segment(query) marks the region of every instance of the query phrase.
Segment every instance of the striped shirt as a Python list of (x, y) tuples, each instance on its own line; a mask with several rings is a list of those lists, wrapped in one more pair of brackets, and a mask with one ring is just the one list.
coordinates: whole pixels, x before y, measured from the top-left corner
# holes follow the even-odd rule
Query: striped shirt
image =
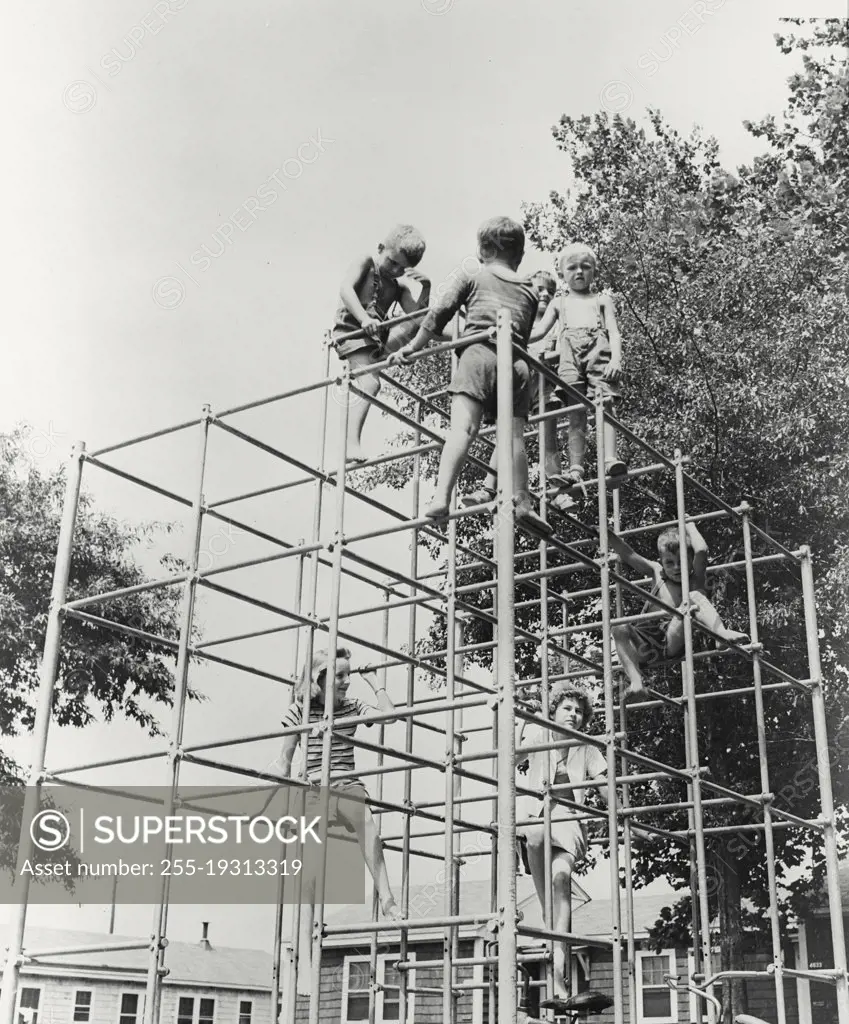
[[(359, 700), (346, 698), (341, 704), (337, 704), (334, 711), (334, 730), (331, 743), (330, 774), (332, 776), (355, 771), (354, 747), (350, 740), (357, 728), (357, 723), (345, 725), (343, 719), (358, 716), (366, 715), (374, 711), (374, 707)], [(312, 780), (321, 774), (323, 735), (307, 734), (306, 749), (307, 777)], [(288, 708), (282, 720), (283, 727), (297, 726), (302, 724), (303, 707), (299, 701), (295, 701)], [(323, 698), (310, 703), (310, 723), (320, 723), (324, 716), (324, 707)], [(303, 750), (303, 733), (301, 741)]]
[(538, 303), (537, 295), (530, 278), (522, 277), (502, 264), (485, 264), (474, 276), (464, 272), (460, 273), (434, 305), (424, 319), (421, 327), (439, 334), (462, 306), (465, 310), (464, 336), (496, 327), (498, 310), (505, 308), (511, 312), (514, 341), (526, 348), (535, 319)]

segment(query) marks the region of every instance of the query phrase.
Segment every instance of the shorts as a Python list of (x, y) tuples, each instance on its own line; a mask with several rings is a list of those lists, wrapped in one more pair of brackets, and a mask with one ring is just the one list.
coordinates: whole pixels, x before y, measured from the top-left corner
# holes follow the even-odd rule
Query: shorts
[[(396, 351), (415, 337), (419, 327), (419, 320), (411, 320), (395, 326), (383, 328), (378, 338), (364, 336), (337, 343), (335, 347), (339, 357), (345, 359), (358, 352), (369, 352), (372, 363), (384, 360), (389, 353)], [(358, 327), (346, 327), (344, 331), (338, 331), (342, 335), (355, 331)], [(330, 340), (336, 332), (335, 329)]]
[[(452, 394), (464, 394), (483, 404), (483, 419), (486, 424), (495, 423), (497, 410), (497, 354), (494, 348), (484, 343), (471, 343), (459, 351), (458, 365), (447, 390)], [(531, 398), (530, 373), (528, 365), (522, 358), (515, 358), (513, 364), (513, 416), (526, 420), (529, 414)]]
[(383, 343), (368, 336), (358, 338), (352, 339), (336, 344), (335, 348), (337, 353), (340, 358), (347, 358), (356, 353), (361, 351), (370, 353), (372, 362), (377, 362), (384, 358), (383, 353)]
[(543, 406), (540, 405), (539, 394), (539, 382), (535, 381), (531, 386), (532, 396), (531, 394), (530, 415), (538, 415), (546, 411), (550, 411), (555, 407), (561, 404), (559, 396), (555, 394), (555, 385), (547, 379), (543, 379)]
[(669, 658), (667, 643), (667, 632), (668, 620), (657, 619), (628, 625), (628, 634), (634, 646), (639, 667), (644, 668), (650, 667)]
[[(553, 820), (551, 824), (551, 839), (552, 853), (560, 851), (570, 855), (576, 865), (585, 859), (587, 848), (587, 834), (585, 826), (581, 820), (565, 819), (567, 820)], [(541, 839), (544, 831), (544, 822), (537, 824), (521, 826), (517, 829), (517, 835), (522, 841), (520, 845), (520, 858), (530, 874), (530, 868), (527, 858), (527, 841), (531, 838)], [(563, 813), (563, 807), (554, 804), (552, 814)], [(542, 817), (542, 805), (540, 805), (537, 817)]]
[[(369, 794), (360, 779), (347, 779), (335, 781), (330, 779), (330, 799), (328, 815), (328, 828), (341, 825), (348, 833), (355, 833), (361, 831)], [(318, 787), (319, 782), (315, 779), (310, 779), (311, 786)]]
[(558, 373), (561, 380), (591, 399), (597, 395), (616, 398), (621, 394), (619, 386), (603, 379), (604, 372), (611, 360), (612, 355), (606, 331), (601, 329), (581, 328), (573, 328), (563, 332), (560, 339), (560, 357)]

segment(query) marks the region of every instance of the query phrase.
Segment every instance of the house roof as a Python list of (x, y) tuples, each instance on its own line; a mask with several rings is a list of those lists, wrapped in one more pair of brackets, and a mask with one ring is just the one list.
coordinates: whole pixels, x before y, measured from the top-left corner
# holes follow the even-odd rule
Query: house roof
[[(236, 988), (241, 991), (254, 990), (270, 990), (272, 959), (271, 953), (259, 950), (224, 947), (211, 942), (209, 949), (201, 944), (170, 940), (167, 947), (166, 966), (170, 969), (164, 984), (189, 984)], [(96, 953), (80, 953), (39, 959), (37, 967), (60, 968), (62, 973), (71, 973), (75, 970), (136, 976), (143, 981), (148, 962), (148, 950), (144, 948), (133, 950), (119, 950)], [(24, 952), (34, 954), (40, 949), (98, 945), (103, 946), (143, 941), (138, 938), (83, 931), (28, 927), (25, 934)]]
[[(607, 936), (611, 930), (611, 900), (593, 899), (586, 902), (580, 901), (573, 893), (573, 931), (590, 936)], [(434, 882), (423, 886), (410, 886), (410, 917), (437, 920), (445, 915), (445, 886)], [(660, 895), (639, 895), (634, 897), (635, 936), (644, 936), (657, 919), (662, 908), (671, 905), (681, 894), (670, 892)], [(490, 880), (464, 880), (461, 886), (460, 915), (488, 916), (490, 911)], [(523, 915), (523, 923), (532, 927), (543, 927), (543, 914), (535, 894), (532, 879), (521, 875), (517, 880), (518, 906)], [(368, 919), (368, 911), (361, 905), (329, 908), (326, 919), (328, 924), (336, 926), (354, 924)], [(328, 937), (327, 944), (346, 945), (356, 940), (354, 936), (347, 934)], [(409, 940), (416, 941), (412, 932)]]

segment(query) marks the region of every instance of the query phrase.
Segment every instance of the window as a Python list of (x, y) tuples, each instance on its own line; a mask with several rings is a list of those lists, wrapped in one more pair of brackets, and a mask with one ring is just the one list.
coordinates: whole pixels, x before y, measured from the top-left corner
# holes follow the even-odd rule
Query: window
[[(182, 996), (178, 998), (177, 1013), (177, 1024), (214, 1024), (215, 1000), (211, 998), (198, 998)], [(242, 1024), (241, 1014), (244, 1003), (240, 1003), (240, 1024)], [(250, 1009), (248, 1013), (248, 1023), (250, 1020)], [(246, 1005), (250, 1008), (249, 1001)]]
[(121, 994), (119, 1020), (118, 1024), (138, 1024), (139, 1019), (140, 993), (135, 993), (125, 992)]
[(38, 1024), (39, 1018), (39, 1010), (41, 990), (39, 988), (27, 987), (21, 987), (19, 994), (18, 1011), (17, 1018), (18, 1024)]
[(638, 951), (637, 956), (637, 979), (638, 1017), (640, 1024), (678, 1024), (677, 994), (670, 989), (664, 979), (668, 976), (674, 977), (676, 973), (676, 960), (674, 950), (665, 950), (658, 954), (647, 951)]
[(77, 990), (74, 997), (73, 1022), (81, 1022), (85, 1024), (90, 1021), (92, 1001), (92, 990)]
[[(238, 1024), (251, 1024), (252, 1016), (252, 1001), (248, 1000), (243, 1000), (239, 1002), (239, 1013)], [(279, 1018), (279, 1011), (278, 1013), (278, 1020)]]
[[(347, 957), (344, 964), (343, 983), (343, 1009), (342, 1024), (357, 1024), (369, 1019), (369, 994), (371, 982), (371, 966), (369, 957)], [(400, 987), (401, 974), (394, 966), (398, 954), (387, 954), (378, 958), (376, 982), (386, 987), (377, 990), (375, 994), (375, 1024), (388, 1024), (400, 1021)], [(414, 994), (408, 997), (408, 1020), (412, 1022)], [(410, 972), (410, 983), (414, 984), (414, 974)]]

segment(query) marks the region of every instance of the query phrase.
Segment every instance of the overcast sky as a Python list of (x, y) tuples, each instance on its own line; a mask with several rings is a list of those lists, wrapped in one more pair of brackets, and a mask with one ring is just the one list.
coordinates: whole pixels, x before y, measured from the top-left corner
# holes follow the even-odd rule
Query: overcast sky
[[(7, 11), (6, 159), (0, 171), (4, 187), (6, 368), (0, 378), (0, 430), (24, 419), (33, 425), (31, 455), (46, 467), (65, 455), (72, 438), (84, 438), (92, 448), (195, 416), (206, 401), (218, 409), (309, 382), (322, 373), (321, 337), (331, 320), (341, 271), (354, 256), (373, 247), (392, 224), (408, 220), (421, 228), (429, 244), (422, 266), (439, 283), (474, 250), (477, 225), (496, 213), (520, 217), (521, 204), (569, 187), (567, 163), (553, 144), (550, 128), (562, 114), (579, 115), (603, 108), (640, 119), (651, 105), (683, 132), (697, 124), (720, 140), (723, 161), (732, 168), (760, 150), (740, 123), (781, 109), (792, 64), (773, 44), (778, 15), (841, 15), (845, 0), (651, 0), (556, 0), (384, 0), (230, 3), (223, 0), (69, 0), (61, 5), (40, 0)], [(279, 696), (263, 685), (207, 671), (197, 683), (209, 699), (192, 717), (193, 735), (220, 736), (273, 728)], [(255, 945), (270, 916), (250, 908), (174, 908), (172, 935), (195, 939), (200, 917), (212, 919), (214, 936), (234, 944)], [(281, 479), (277, 468), (215, 435), (210, 490), (219, 497)], [(302, 401), (248, 421), (245, 426), (301, 456), (315, 450), (317, 405)], [(119, 724), (50, 736), (54, 764), (146, 746), (138, 730)], [(121, 463), (183, 493), (190, 493), (192, 442), (180, 437), (147, 448)], [(174, 517), (174, 509), (87, 470), (87, 479), (103, 505), (121, 515)], [(268, 512), (292, 541), (309, 533), (310, 502), (296, 493)], [(103, 910), (54, 913), (36, 907), (31, 919), (102, 928)], [(137, 934), (150, 924), (147, 910), (121, 908), (117, 930)], [(207, 607), (205, 620), (238, 632), (245, 618)], [(263, 581), (269, 592), (292, 593), (291, 567)], [(248, 539), (218, 541), (246, 558), (255, 552)], [(257, 653), (273, 660), (291, 655), (289, 641)], [(382, 547), (382, 558), (406, 557), (402, 540)], [(550, 265), (548, 255), (530, 252), (525, 269)], [(366, 443), (379, 444), (381, 427), (367, 427)], [(589, 888), (600, 895), (605, 885), (595, 874)], [(355, 510), (352, 524), (369, 522)]]

